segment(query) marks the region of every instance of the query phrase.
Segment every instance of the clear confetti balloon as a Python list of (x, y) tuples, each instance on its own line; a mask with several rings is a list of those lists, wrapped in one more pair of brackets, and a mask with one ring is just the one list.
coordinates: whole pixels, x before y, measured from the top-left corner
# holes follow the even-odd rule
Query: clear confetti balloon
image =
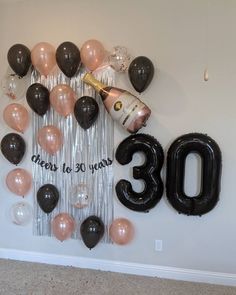
[(88, 189), (87, 185), (83, 183), (78, 185), (77, 185), (72, 188), (70, 198), (70, 203), (75, 207), (81, 209), (88, 206), (91, 200), (89, 196)]
[(21, 100), (24, 96), (26, 92), (27, 86), (27, 81), (26, 77), (24, 77), (22, 78), (15, 74), (7, 74), (3, 79), (1, 82), (1, 87), (3, 91), (4, 94), (12, 101), (17, 101)]
[(131, 61), (131, 56), (128, 51), (126, 47), (120, 46), (115, 46), (112, 50), (108, 58), (110, 66), (116, 71), (119, 72), (125, 72), (128, 68)]
[(25, 202), (19, 202), (17, 203), (12, 205), (10, 212), (11, 220), (14, 224), (23, 226), (28, 224), (31, 222), (33, 215), (33, 211), (31, 205)]

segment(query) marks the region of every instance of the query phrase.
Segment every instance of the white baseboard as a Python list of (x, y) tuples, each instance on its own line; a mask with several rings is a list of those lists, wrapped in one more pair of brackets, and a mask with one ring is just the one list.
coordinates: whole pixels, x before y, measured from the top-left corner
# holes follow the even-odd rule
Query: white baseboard
[(25, 251), (10, 249), (0, 249), (0, 258), (31, 262), (43, 263), (55, 265), (71, 266), (75, 267), (108, 271), (131, 274), (155, 277), (168, 279), (215, 284), (232, 286), (236, 286), (236, 274), (205, 271), (196, 270), (179, 268), (162, 266), (143, 264), (125, 262), (106, 260), (94, 259), (82, 257), (66, 256)]

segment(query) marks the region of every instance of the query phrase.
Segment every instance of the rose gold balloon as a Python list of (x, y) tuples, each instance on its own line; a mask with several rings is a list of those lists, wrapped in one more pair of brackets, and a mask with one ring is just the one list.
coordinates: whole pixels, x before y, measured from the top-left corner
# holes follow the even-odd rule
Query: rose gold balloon
[(90, 70), (92, 71), (99, 67), (103, 62), (106, 56), (106, 52), (103, 46), (99, 41), (95, 40), (89, 40), (85, 42), (81, 48), (80, 53), (82, 63)]
[(50, 94), (50, 102), (53, 108), (61, 115), (65, 117), (72, 113), (73, 113), (76, 99), (76, 95), (72, 88), (69, 86), (65, 84), (59, 84), (53, 88)]
[(47, 125), (49, 126), (45, 126), (39, 130), (37, 138), (37, 140), (39, 144), (42, 148), (44, 150), (48, 153), (52, 155), (56, 153), (61, 147), (63, 143), (63, 137), (61, 131), (56, 127), (52, 125)]
[(12, 103), (5, 108), (3, 112), (3, 116), (4, 120), (8, 126), (19, 132), (21, 132), (23, 133), (27, 128), (29, 124), (29, 115), (27, 110), (23, 105), (15, 103)]
[(123, 245), (127, 244), (133, 239), (134, 235), (134, 228), (132, 224), (128, 219), (122, 218), (116, 218), (112, 223), (109, 229), (109, 233), (110, 237), (114, 243), (121, 245)]
[(31, 52), (31, 57), (32, 63), (36, 70), (37, 70), (41, 73), (39, 74), (46, 76), (52, 71), (56, 64), (55, 49), (51, 44), (44, 42), (42, 42), (35, 45)]
[(8, 173), (6, 179), (6, 184), (10, 191), (17, 195), (22, 196), (24, 197), (29, 191), (31, 189), (32, 183), (32, 178), (30, 173), (24, 169), (18, 168), (16, 168)]
[(52, 231), (55, 237), (62, 242), (63, 241), (70, 238), (72, 234), (75, 229), (75, 222), (74, 220), (69, 214), (65, 213), (61, 213), (57, 215), (56, 215), (54, 219), (52, 221)]

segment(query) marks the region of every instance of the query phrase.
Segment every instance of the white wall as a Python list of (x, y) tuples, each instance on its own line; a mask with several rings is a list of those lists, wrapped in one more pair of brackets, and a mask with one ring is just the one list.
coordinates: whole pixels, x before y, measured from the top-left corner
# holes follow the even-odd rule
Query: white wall
[[(236, 224), (235, 211), (236, 203), (235, 192), (236, 142), (234, 128), (236, 121), (235, 117), (236, 45), (235, 33), (236, 21), (236, 2), (232, 0), (209, 0), (208, 47), (206, 43), (207, 0), (146, 0), (115, 1), (107, 0), (66, 0), (40, 0), (0, 1), (0, 77), (4, 76), (7, 66), (6, 54), (11, 45), (20, 42), (31, 48), (38, 42), (47, 41), (56, 47), (64, 41), (69, 40), (80, 46), (88, 39), (95, 38), (101, 41), (108, 50), (115, 45), (125, 45), (134, 56), (145, 55), (152, 60), (156, 68), (156, 73), (152, 83), (142, 97), (149, 105), (153, 112), (147, 127), (143, 131), (156, 137), (167, 151), (170, 144), (177, 136), (194, 131), (206, 133), (215, 139), (221, 148), (223, 156), (222, 188), (219, 203), (213, 211), (201, 217), (191, 217), (178, 214), (168, 203), (165, 196), (156, 207), (147, 214), (137, 213), (129, 210), (118, 202), (115, 195), (115, 216), (125, 216), (132, 221), (136, 229), (135, 241), (126, 247), (100, 244), (90, 252), (80, 241), (69, 240), (62, 243), (53, 238), (32, 237), (31, 226), (20, 228), (11, 224), (6, 213), (11, 204), (19, 200), (6, 189), (5, 176), (12, 166), (0, 155), (0, 175), (1, 179), (0, 196), (0, 247), (3, 248), (95, 258), (213, 271), (236, 273), (235, 252), (236, 236), (235, 232)], [(125, 88), (133, 91), (126, 75), (119, 75), (117, 85), (121, 88)], [(129, 134), (117, 127), (115, 131), (115, 146)], [(163, 252), (154, 252), (154, 239), (163, 239)], [(114, 178), (118, 179), (127, 171), (116, 163)], [(203, 82), (203, 71), (208, 58), (210, 80)], [(194, 175), (188, 177), (187, 189), (191, 191), (195, 184)], [(1, 118), (0, 138), (9, 131)], [(21, 166), (30, 168), (29, 154)], [(30, 130), (25, 134), (25, 139), (30, 141)], [(1, 96), (2, 109), (7, 103)], [(29, 195), (27, 199), (32, 202), (33, 196)]]

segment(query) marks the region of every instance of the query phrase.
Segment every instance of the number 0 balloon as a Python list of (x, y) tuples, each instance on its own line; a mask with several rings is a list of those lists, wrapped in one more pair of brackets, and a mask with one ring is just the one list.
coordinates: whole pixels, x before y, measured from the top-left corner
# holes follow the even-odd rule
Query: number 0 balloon
[[(219, 147), (213, 139), (206, 135), (198, 133), (190, 133), (179, 137), (173, 142), (168, 151), (167, 164), (167, 170), (166, 189), (167, 197), (170, 203), (179, 213), (183, 213), (189, 215), (201, 215), (206, 213), (213, 209), (217, 203), (220, 191), (221, 169), (221, 152)], [(190, 197), (185, 194), (183, 184), (184, 184), (185, 166), (186, 156), (191, 153), (195, 153), (199, 154), (202, 160), (202, 179), (200, 192), (198, 196)]]

